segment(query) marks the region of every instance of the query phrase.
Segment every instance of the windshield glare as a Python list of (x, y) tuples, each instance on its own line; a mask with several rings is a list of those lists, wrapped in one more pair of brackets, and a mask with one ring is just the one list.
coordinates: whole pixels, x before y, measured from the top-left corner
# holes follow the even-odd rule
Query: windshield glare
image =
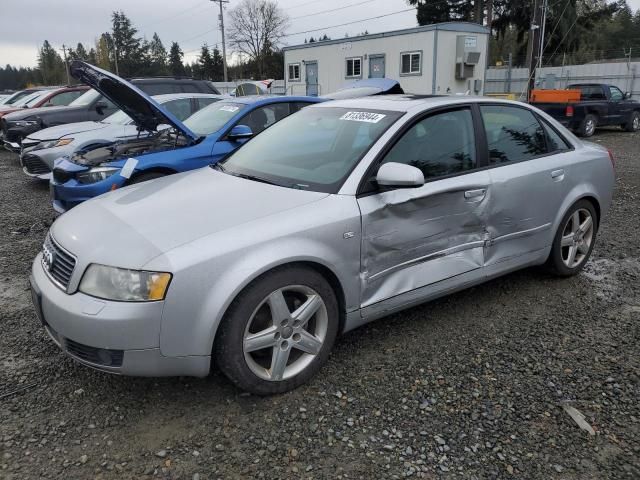
[(205, 136), (218, 131), (233, 117), (240, 112), (247, 108), (247, 105), (240, 103), (222, 101), (214, 103), (202, 109), (191, 116), (183, 122), (191, 131), (200, 136)]
[(98, 91), (91, 89), (86, 92), (77, 98), (68, 105), (70, 106), (85, 106), (89, 105), (101, 95)]
[(132, 119), (123, 111), (119, 110), (102, 121), (104, 123), (114, 124), (119, 125), (125, 125), (131, 123)]
[(267, 134), (257, 136), (229, 157), (222, 165), (224, 171), (231, 174), (253, 176), (282, 186), (330, 193), (336, 193), (354, 167), (377, 140), (403, 113), (397, 112), (362, 109), (327, 107), (308, 107), (270, 127)]

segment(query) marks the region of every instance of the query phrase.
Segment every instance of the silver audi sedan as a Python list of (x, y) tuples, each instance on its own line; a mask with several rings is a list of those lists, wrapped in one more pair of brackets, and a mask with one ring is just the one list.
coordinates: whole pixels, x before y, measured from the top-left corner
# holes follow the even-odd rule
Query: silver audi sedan
[(580, 141), (549, 116), (525, 104), (481, 98), (398, 95), (328, 102), (305, 108), (258, 135), (217, 165), (121, 189), (87, 202), (65, 214), (54, 223), (32, 268), (32, 297), (39, 316), (49, 334), (65, 353), (87, 366), (116, 374), (151, 376), (205, 376), (216, 366), (234, 383), (246, 391), (264, 395), (287, 391), (308, 381), (327, 360), (338, 334), (396, 312), (524, 267), (544, 264), (559, 276), (576, 275), (589, 259), (602, 218), (609, 210), (614, 182), (613, 158), (603, 147)]

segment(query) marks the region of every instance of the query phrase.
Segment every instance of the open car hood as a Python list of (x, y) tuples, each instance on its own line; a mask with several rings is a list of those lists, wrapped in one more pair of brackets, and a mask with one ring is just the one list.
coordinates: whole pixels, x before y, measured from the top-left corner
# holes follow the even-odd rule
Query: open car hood
[(350, 83), (339, 90), (335, 92), (324, 95), (320, 98), (325, 98), (331, 100), (357, 98), (369, 96), (391, 94), (403, 94), (405, 93), (400, 84), (397, 80), (386, 78), (374, 78), (361, 80)]
[(148, 131), (156, 131), (159, 124), (167, 124), (173, 126), (185, 136), (193, 141), (199, 137), (187, 127), (170, 112), (142, 91), (127, 81), (111, 73), (79, 60), (74, 60), (69, 67), (72, 76), (98, 91), (131, 117), (136, 125)]

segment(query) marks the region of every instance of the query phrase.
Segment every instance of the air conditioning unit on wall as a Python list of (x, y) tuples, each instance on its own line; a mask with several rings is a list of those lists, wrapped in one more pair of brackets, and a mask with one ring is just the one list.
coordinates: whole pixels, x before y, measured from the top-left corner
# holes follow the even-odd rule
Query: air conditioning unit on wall
[(477, 45), (478, 37), (471, 35), (459, 35), (456, 39), (456, 65), (455, 78), (458, 80), (463, 80), (474, 76), (475, 66), (479, 63), (481, 54)]

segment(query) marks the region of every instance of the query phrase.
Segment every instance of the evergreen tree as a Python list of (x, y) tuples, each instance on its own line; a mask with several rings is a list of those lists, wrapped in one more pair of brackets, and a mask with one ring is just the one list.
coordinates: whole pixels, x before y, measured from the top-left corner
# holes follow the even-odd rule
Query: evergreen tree
[(102, 69), (114, 71), (111, 67), (111, 61), (114, 55), (112, 55), (113, 47), (113, 43), (111, 37), (109, 33), (103, 33), (96, 42), (95, 51), (95, 65)]
[(197, 61), (197, 64), (199, 72), (199, 76), (204, 79), (212, 80), (214, 75), (214, 70), (213, 59), (211, 56), (208, 45), (206, 43), (201, 47), (201, 51)]
[(169, 63), (168, 67), (171, 75), (178, 76), (186, 75), (185, 68), (183, 61), (184, 54), (177, 42), (172, 42), (169, 54)]
[(89, 57), (89, 56), (83, 44), (79, 42), (74, 52), (73, 53), (73, 57), (76, 58), (88, 61)]
[(48, 40), (45, 40), (39, 52), (38, 61), (38, 69), (41, 71), (42, 79), (45, 85), (56, 85), (66, 83), (66, 77), (64, 61), (58, 53), (51, 45)]
[(217, 46), (212, 49), (212, 62), (213, 72), (212, 81), (224, 81), (224, 65), (223, 58), (220, 51)]
[(112, 35), (115, 46), (120, 76), (126, 77), (136, 75), (141, 66), (144, 62), (145, 50), (142, 45), (142, 39), (136, 36), (137, 32), (129, 18), (121, 11), (112, 13)]
[(149, 54), (151, 69), (154, 75), (167, 75), (167, 52), (160, 38), (157, 33), (154, 33), (153, 37), (149, 45)]

